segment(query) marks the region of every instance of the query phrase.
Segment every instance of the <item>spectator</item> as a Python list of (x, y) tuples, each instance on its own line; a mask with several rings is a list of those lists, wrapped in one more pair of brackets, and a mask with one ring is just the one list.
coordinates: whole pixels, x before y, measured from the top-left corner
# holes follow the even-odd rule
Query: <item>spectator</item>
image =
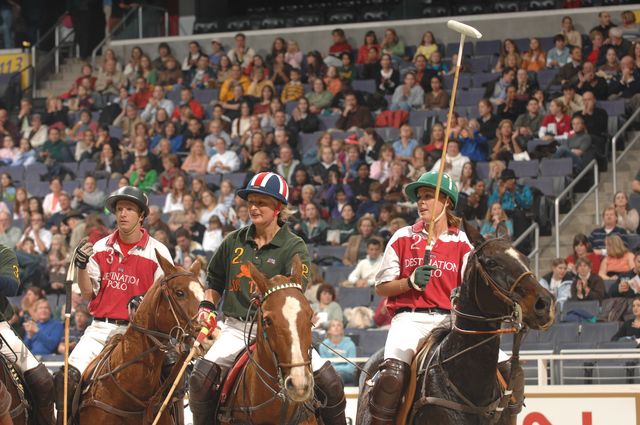
[[(328, 336), (322, 343), (319, 348), (319, 353), (321, 358), (326, 359), (336, 358), (340, 356), (347, 358), (354, 358), (356, 355), (356, 347), (353, 341), (349, 337), (344, 335), (344, 327), (341, 320), (331, 320), (328, 324), (326, 335)], [(351, 363), (343, 361), (340, 361), (331, 363), (345, 385), (356, 385), (355, 377), (356, 367)]]
[[(69, 349), (73, 350), (82, 336), (83, 336), (86, 329), (91, 323), (91, 316), (86, 306), (82, 304), (77, 306), (73, 314), (73, 318), (69, 332)], [(58, 346), (57, 351), (58, 354), (65, 354), (65, 346), (64, 341), (61, 341)]]
[(342, 286), (347, 287), (355, 287), (364, 288), (373, 286), (375, 275), (382, 261), (382, 242), (378, 239), (372, 238), (367, 243), (367, 256), (358, 262), (354, 270), (349, 275), (347, 280), (342, 283)]
[(418, 146), (417, 140), (413, 136), (413, 129), (407, 124), (403, 124), (400, 128), (400, 138), (392, 144), (396, 159), (401, 160), (407, 162), (411, 161), (413, 152)]
[(183, 205), (185, 205), (185, 211), (183, 215), (184, 219), (184, 223), (180, 227), (187, 229), (189, 231), (192, 240), (202, 244), (204, 238), (204, 234), (206, 231), (207, 227), (198, 221), (198, 217), (194, 209), (192, 204), (191, 208), (187, 206), (187, 198), (188, 198), (193, 196), (186, 194), (183, 199)]
[(204, 117), (204, 109), (201, 104), (197, 100), (193, 98), (192, 90), (188, 87), (183, 87), (180, 92), (180, 98), (179, 107), (173, 109), (172, 119), (178, 119), (180, 116), (180, 109), (185, 106), (187, 106), (191, 112), (191, 115), (201, 121)]
[(197, 242), (192, 240), (190, 232), (184, 228), (178, 228), (175, 233), (176, 241), (174, 262), (179, 265), (183, 265), (185, 257), (189, 256), (194, 255), (194, 251), (202, 251), (202, 245)]
[(624, 228), (617, 226), (617, 213), (614, 205), (609, 205), (604, 208), (602, 215), (603, 226), (593, 230), (589, 236), (589, 241), (595, 252), (601, 255), (606, 255), (605, 240), (606, 236), (613, 234), (616, 234), (620, 236), (627, 234), (627, 232)]
[(449, 95), (442, 87), (442, 82), (438, 76), (431, 77), (430, 88), (431, 90), (425, 95), (424, 108), (428, 110), (439, 109), (446, 109), (449, 105), (450, 99)]
[(227, 150), (226, 143), (223, 138), (218, 138), (215, 143), (216, 154), (210, 157), (206, 168), (210, 174), (215, 172), (222, 173), (236, 172), (239, 169), (240, 163), (238, 156), (234, 151)]
[(421, 55), (425, 58), (429, 58), (433, 52), (438, 51), (438, 46), (434, 36), (431, 31), (427, 31), (423, 34), (420, 45), (417, 47), (416, 52), (413, 59), (415, 63), (417, 57)]
[(328, 66), (326, 74), (324, 78), (324, 82), (328, 91), (335, 97), (342, 91), (343, 85), (342, 81), (338, 74), (337, 67), (333, 66)]
[(40, 155), (44, 160), (45, 164), (51, 167), (50, 172), (54, 174), (61, 172), (58, 166), (56, 169), (55, 165), (60, 162), (69, 162), (73, 161), (73, 156), (66, 142), (61, 139), (60, 130), (54, 127), (50, 127), (48, 131), (49, 135), (48, 140), (43, 145), (40, 150)]
[(542, 49), (538, 38), (532, 37), (529, 43), (529, 51), (524, 52), (522, 61), (521, 68), (529, 72), (536, 72), (541, 70), (545, 68), (546, 64), (546, 54)]
[(165, 202), (162, 211), (163, 214), (168, 214), (174, 211), (184, 211), (183, 198), (186, 193), (186, 183), (184, 175), (180, 174), (175, 176), (171, 183), (171, 187), (170, 191), (166, 195)]
[(620, 72), (614, 76), (609, 86), (609, 96), (616, 98), (620, 97), (625, 99), (629, 99), (640, 92), (640, 72), (635, 67), (634, 60), (629, 56), (624, 56), (620, 62)]
[(336, 320), (342, 322), (343, 318), (342, 308), (336, 301), (336, 293), (334, 287), (329, 284), (322, 284), (317, 291), (316, 301), (311, 306), (315, 314), (314, 315), (313, 322), (315, 326), (327, 330), (331, 321)]
[(148, 232), (150, 236), (154, 237), (156, 231), (161, 230), (165, 231), (168, 235), (172, 233), (168, 225), (162, 220), (161, 211), (160, 207), (156, 205), (151, 205), (149, 208), (149, 213), (144, 225), (144, 227)]
[(501, 172), (498, 185), (491, 194), (488, 200), (489, 206), (497, 202), (501, 204), (503, 209), (509, 214), (516, 210), (525, 211), (532, 207), (533, 202), (533, 198), (531, 190), (527, 185), (516, 184), (516, 176), (513, 170), (509, 169), (505, 169)]
[(290, 146), (286, 145), (282, 145), (279, 149), (279, 153), (276, 159), (277, 163), (276, 171), (279, 175), (283, 176), (288, 183), (292, 185), (294, 181), (294, 176), (299, 167), (301, 167), (300, 161), (294, 158), (293, 151)]
[(120, 87), (126, 85), (126, 80), (122, 72), (117, 69), (115, 59), (109, 59), (105, 61), (104, 68), (100, 69), (96, 82), (96, 91), (103, 95), (103, 103), (105, 99), (104, 96), (107, 95), (117, 96), (119, 92)]
[[(152, 94), (143, 111), (139, 117), (147, 123), (153, 123), (156, 119), (156, 115), (159, 110), (162, 109), (170, 116), (173, 114), (175, 106), (171, 100), (165, 98), (165, 92), (162, 86), (156, 85), (153, 89)], [(129, 126), (132, 127), (137, 123), (135, 118), (129, 113), (126, 114), (129, 120)], [(132, 109), (132, 111), (136, 111), (138, 109)]]
[(231, 61), (232, 65), (239, 65), (244, 68), (248, 66), (251, 62), (256, 52), (251, 48), (246, 46), (246, 37), (244, 33), (239, 33), (234, 37), (235, 43), (235, 47), (229, 50), (227, 55)]
[(17, 227), (12, 225), (13, 219), (11, 215), (8, 211), (0, 211), (0, 244), (4, 245), (11, 249), (15, 248), (21, 236), (21, 230)]
[(565, 259), (567, 263), (568, 270), (573, 273), (577, 272), (575, 264), (578, 259), (583, 257), (588, 258), (592, 265), (592, 273), (598, 274), (602, 257), (598, 254), (594, 252), (587, 236), (583, 234), (578, 234), (574, 236), (572, 254), (566, 257)]
[(114, 178), (116, 179), (125, 172), (125, 164), (120, 154), (114, 155), (113, 147), (106, 143), (102, 148), (100, 155), (97, 162), (96, 171), (97, 176)]
[(292, 69), (290, 65), (286, 63), (284, 57), (284, 53), (280, 52), (275, 55), (274, 60), (270, 67), (271, 80), (274, 85), (279, 86), (284, 85), (289, 82), (290, 78), (290, 73)]
[(402, 110), (409, 111), (416, 109), (422, 109), (424, 105), (424, 101), (425, 95), (423, 90), (419, 84), (416, 84), (416, 79), (415, 75), (411, 70), (405, 74), (404, 83), (403, 85), (399, 86), (395, 89), (389, 109), (392, 110)]
[[(496, 132), (498, 125), (499, 121), (497, 117), (493, 114), (493, 105), (488, 98), (484, 98), (479, 101), (478, 106), (479, 117), (477, 119), (480, 125), (478, 130), (480, 134), (489, 140), (496, 138)], [(444, 131), (443, 133), (442, 132), (444, 138)]]
[(535, 135), (538, 135), (542, 120), (542, 114), (540, 114), (539, 101), (532, 97), (527, 103), (527, 108), (526, 112), (518, 116), (514, 124), (515, 132), (515, 136), (518, 142), (521, 146), (525, 146), (528, 141), (533, 139)]
[(34, 355), (44, 355), (55, 354), (59, 343), (63, 336), (64, 329), (62, 324), (57, 320), (52, 318), (50, 305), (46, 299), (42, 299), (35, 302), (33, 307), (34, 315), (33, 320), (26, 321), (23, 325), (26, 333), (25, 344)]
[(209, 218), (213, 215), (216, 215), (224, 225), (226, 225), (228, 214), (228, 208), (224, 205), (219, 203), (213, 193), (208, 190), (204, 190), (202, 194), (202, 200), (201, 198), (202, 207), (199, 218), (199, 222), (204, 226), (208, 225)]
[(209, 55), (209, 60), (215, 71), (219, 65), (222, 57), (226, 55), (224, 48), (220, 39), (214, 38), (211, 42), (211, 52)]
[(391, 28), (387, 28), (384, 32), (384, 37), (381, 44), (382, 53), (391, 55), (394, 62), (398, 62), (404, 59), (405, 53), (405, 45), (403, 41), (399, 39), (395, 29)]
[[(347, 243), (347, 247), (343, 259), (343, 265), (355, 266), (359, 260), (366, 258), (367, 242), (374, 237), (374, 233), (376, 226), (376, 222), (374, 216), (367, 215), (360, 218), (357, 224), (357, 234), (349, 236)], [(375, 190), (375, 184), (371, 184), (373, 185)]]
[(195, 68), (193, 68), (189, 71), (188, 78), (189, 84), (192, 89), (204, 89), (213, 88), (215, 85), (215, 72), (210, 65), (208, 56), (203, 55), (198, 58)]
[[(455, 138), (448, 141), (447, 148), (447, 152), (445, 156), (445, 164), (444, 171), (451, 176), (454, 181), (459, 181), (464, 164), (471, 161), (470, 159), (460, 153), (460, 142)], [(441, 159), (438, 159), (430, 171), (440, 171), (440, 163)]]
[(403, 192), (404, 186), (410, 182), (406, 176), (406, 163), (399, 160), (396, 160), (391, 163), (389, 177), (382, 185), (383, 198), (385, 202), (393, 203), (400, 202), (405, 199)]
[(524, 112), (525, 107), (522, 101), (518, 100), (517, 89), (515, 85), (510, 85), (512, 86), (507, 87), (504, 101), (498, 105), (497, 110), (497, 116), (498, 120), (502, 120), (507, 119), (512, 123), (516, 120), (519, 115)]
[(382, 183), (388, 179), (390, 172), (391, 164), (395, 159), (395, 150), (391, 145), (385, 144), (380, 149), (379, 155), (379, 159), (372, 163), (369, 175), (370, 178), (379, 182)]
[(598, 66), (605, 64), (605, 56), (609, 49), (613, 49), (616, 53), (616, 57), (620, 60), (631, 51), (631, 43), (623, 38), (622, 37), (622, 30), (618, 27), (614, 27), (609, 30), (608, 37), (608, 43), (605, 42), (600, 51), (600, 55), (596, 64)]
[(45, 226), (49, 229), (55, 231), (60, 225), (66, 215), (67, 214), (72, 211), (71, 206), (71, 198), (67, 192), (61, 192), (59, 196), (58, 201), (59, 209), (47, 219)]
[(449, 67), (442, 61), (442, 57), (441, 52), (437, 50), (430, 55), (429, 61), (428, 68), (434, 72), (439, 76), (447, 75), (449, 72)]
[(600, 265), (599, 276), (604, 280), (618, 280), (622, 277), (628, 277), (633, 273), (634, 265), (634, 254), (627, 249), (620, 236), (614, 234), (606, 236), (605, 241), (606, 253)]
[(511, 69), (505, 69), (502, 73), (501, 78), (488, 83), (485, 92), (484, 96), (490, 100), (493, 105), (498, 105), (503, 103), (506, 99), (507, 92), (507, 88), (513, 84), (516, 74), (515, 70)]
[(252, 70), (251, 76), (251, 82), (248, 87), (245, 93), (247, 96), (251, 96), (257, 98), (261, 97), (265, 88), (268, 87), (273, 91), (276, 91), (271, 80), (265, 78), (265, 74), (262, 68), (257, 67)]
[(52, 237), (51, 249), (47, 255), (48, 271), (48, 281), (50, 286), (47, 291), (49, 293), (54, 292), (59, 294), (63, 292), (66, 279), (67, 271), (69, 266), (68, 255), (68, 248), (64, 236), (60, 234), (57, 234)]
[(566, 41), (564, 35), (558, 33), (554, 38), (554, 46), (547, 54), (547, 68), (560, 68), (569, 62), (570, 56), (570, 52), (566, 45)]
[(313, 80), (312, 87), (312, 91), (305, 95), (310, 104), (310, 111), (315, 114), (321, 113), (325, 109), (329, 107), (333, 99), (333, 94), (326, 89), (326, 85), (322, 78), (317, 78)]
[(191, 41), (189, 44), (189, 49), (187, 54), (182, 63), (181, 68), (184, 74), (188, 74), (192, 70), (196, 68), (198, 60), (203, 56), (207, 56), (203, 52), (201, 47), (197, 41)]
[(634, 298), (640, 294), (640, 252), (637, 252), (634, 257), (634, 266), (630, 273), (625, 277), (621, 278), (618, 283), (613, 285), (610, 290), (610, 297), (617, 297)]
[(129, 183), (130, 185), (138, 188), (146, 193), (151, 192), (155, 187), (157, 180), (157, 174), (156, 170), (151, 168), (151, 163), (148, 157), (136, 157), (133, 166), (133, 171), (129, 178)]
[(372, 116), (369, 110), (366, 106), (362, 106), (358, 105), (358, 101), (354, 92), (349, 91), (344, 94), (344, 107), (336, 124), (336, 128), (346, 131), (353, 131), (370, 127), (373, 127), (374, 124)]
[(281, 97), (281, 101), (285, 104), (289, 102), (297, 101), (304, 96), (304, 87), (301, 81), (301, 70), (293, 68), (290, 73), (290, 81), (286, 83), (282, 90)]
[(604, 61), (600, 66), (599, 64), (597, 75), (601, 76), (607, 82), (611, 81), (620, 71), (620, 63), (619, 59), (616, 55), (616, 51), (612, 48), (608, 48), (604, 53)]
[(580, 33), (575, 30), (571, 16), (564, 16), (562, 19), (562, 28), (560, 32), (565, 38), (570, 46), (582, 48), (582, 38)]
[(602, 34), (604, 38), (608, 38), (609, 34), (609, 30), (616, 26), (612, 23), (610, 13), (606, 11), (599, 11), (598, 16), (599, 24), (590, 30), (590, 32), (594, 31), (598, 31)]
[[(504, 237), (509, 239), (514, 235), (513, 224), (512, 220), (508, 218), (500, 203), (496, 202), (491, 204), (490, 209), (486, 212), (485, 221), (480, 230), (480, 232), (485, 238), (490, 237)], [(504, 225), (504, 230), (500, 231), (499, 226)], [(507, 234), (501, 234), (506, 230)]]
[(566, 260), (561, 258), (556, 258), (551, 262), (552, 271), (543, 276), (540, 280), (540, 284), (552, 293), (561, 307), (560, 308), (561, 310), (565, 301), (571, 297), (571, 288), (574, 275), (568, 269)]
[(321, 245), (326, 243), (328, 224), (321, 218), (319, 206), (313, 202), (308, 202), (304, 207), (304, 219), (299, 223), (294, 226), (294, 230), (308, 243)]
[(207, 171), (207, 166), (209, 159), (204, 147), (204, 142), (200, 139), (196, 139), (193, 143), (190, 150), (181, 167), (184, 172), (190, 174), (205, 174)]
[(559, 141), (567, 138), (571, 129), (571, 119), (566, 113), (566, 107), (562, 101), (555, 99), (550, 102), (549, 109), (549, 114), (543, 118), (540, 128), (538, 132), (538, 137), (546, 142)]
[(617, 217), (617, 225), (625, 229), (630, 233), (636, 233), (638, 229), (638, 225), (640, 224), (640, 217), (638, 211), (630, 206), (628, 197), (626, 193), (621, 190), (614, 195), (614, 205)]
[(222, 244), (223, 238), (222, 224), (220, 220), (217, 216), (214, 215), (209, 218), (209, 221), (207, 229), (204, 233), (202, 244), (203, 251), (216, 252), (219, 246)]
[(608, 115), (606, 111), (596, 106), (596, 99), (593, 92), (588, 91), (583, 94), (583, 102), (584, 106), (582, 112), (578, 112), (573, 116), (580, 116), (583, 118), (587, 131), (591, 137), (593, 145), (597, 152), (604, 152), (606, 148), (608, 127)]
[(331, 32), (333, 43), (330, 47), (328, 54), (324, 61), (327, 66), (340, 66), (341, 62), (339, 58), (342, 53), (347, 53), (351, 54), (352, 50), (353, 50), (349, 43), (347, 42), (344, 30), (337, 28)]
[(393, 95), (400, 83), (400, 76), (398, 71), (392, 67), (392, 59), (390, 54), (382, 54), (379, 65), (379, 70), (375, 73), (374, 78), (376, 82), (377, 91), (384, 95)]
[(566, 63), (560, 67), (551, 84), (558, 84), (563, 85), (566, 83), (575, 83), (577, 77), (580, 72), (582, 65), (582, 52), (581, 48), (577, 47), (573, 47), (570, 51), (570, 56)]
[(637, 39), (640, 34), (640, 28), (636, 22), (636, 18), (635, 13), (629, 10), (621, 12), (621, 27), (623, 38), (633, 40)]
[[(503, 73), (506, 69), (510, 68), (515, 69), (519, 68), (521, 63), (521, 58), (519, 50), (517, 46), (513, 40), (508, 38), (504, 40), (501, 47), (500, 52), (494, 71), (498, 73)], [(515, 66), (509, 66), (508, 60), (511, 57), (515, 58)]]
[(367, 31), (364, 37), (363, 45), (358, 49), (358, 53), (356, 63), (361, 65), (369, 63), (369, 54), (371, 49), (375, 49), (377, 52), (377, 59), (379, 59), (380, 51), (380, 47), (375, 31)]
[(570, 83), (564, 83), (562, 87), (563, 94), (564, 95), (556, 99), (565, 105), (566, 113), (570, 116), (583, 109), (583, 101), (581, 96), (576, 93), (576, 88)]
[(577, 175), (590, 161), (594, 156), (594, 150), (592, 147), (592, 140), (586, 129), (583, 118), (579, 116), (575, 116), (572, 120), (572, 131), (566, 140), (560, 140), (553, 156), (555, 158), (571, 158), (574, 174)]
[(301, 69), (303, 59), (303, 55), (298, 44), (296, 40), (288, 40), (285, 55), (285, 62), (289, 64), (293, 69)]
[(43, 145), (47, 138), (48, 127), (42, 123), (42, 118), (40, 114), (34, 114), (31, 118), (31, 125), (22, 132), (22, 137), (27, 139), (33, 147), (39, 147)]
[(341, 65), (337, 67), (337, 72), (340, 79), (346, 84), (350, 84), (356, 77), (356, 69), (352, 62), (350, 53), (342, 53), (340, 56), (341, 61)]
[(236, 64), (231, 67), (230, 76), (222, 84), (220, 90), (219, 98), (221, 102), (227, 102), (232, 101), (234, 97), (233, 88), (237, 85), (241, 85), (243, 93), (248, 92), (250, 84), (249, 79), (244, 75), (242, 73), (240, 66)]
[(571, 287), (571, 300), (579, 301), (586, 300), (593, 300), (600, 301), (605, 298), (605, 286), (603, 280), (596, 274), (591, 274), (591, 263), (587, 258), (583, 257), (576, 260), (576, 267), (577, 271)]
[(601, 77), (596, 75), (595, 70), (595, 66), (590, 62), (585, 62), (582, 66), (582, 70), (572, 79), (571, 83), (575, 85), (576, 91), (579, 95), (583, 95), (588, 92), (590, 92), (599, 100), (607, 100), (607, 82)]
[(303, 82), (306, 78), (306, 83), (312, 84), (318, 78), (322, 79), (326, 71), (326, 66), (323, 61), (320, 53), (316, 50), (315, 50), (308, 53), (306, 57), (306, 70), (305, 75), (303, 78)]
[(591, 41), (591, 46), (586, 58), (586, 62), (588, 62), (596, 66), (602, 47), (604, 43), (604, 38), (602, 34), (598, 31), (594, 31), (589, 32), (589, 37)]
[(182, 71), (178, 65), (178, 61), (174, 57), (169, 57), (165, 63), (165, 68), (162, 70), (158, 70), (157, 84), (166, 88), (170, 87), (174, 85), (183, 83), (183, 75)]
[(320, 121), (316, 114), (311, 113), (310, 108), (310, 102), (305, 97), (301, 97), (298, 101), (296, 108), (292, 111), (291, 118), (292, 118), (288, 124), (294, 133), (313, 133), (320, 130)]
[(640, 296), (636, 296), (632, 303), (632, 311), (634, 316), (632, 319), (626, 320), (616, 333), (612, 338), (612, 341), (629, 338), (633, 338), (638, 346), (640, 346)]

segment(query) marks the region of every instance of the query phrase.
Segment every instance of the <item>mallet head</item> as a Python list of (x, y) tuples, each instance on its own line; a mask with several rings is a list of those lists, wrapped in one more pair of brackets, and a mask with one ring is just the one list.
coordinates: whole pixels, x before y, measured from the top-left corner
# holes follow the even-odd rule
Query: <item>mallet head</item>
[(476, 39), (481, 39), (482, 35), (478, 30), (473, 27), (455, 20), (449, 20), (447, 23), (448, 28), (449, 28), (468, 37)]

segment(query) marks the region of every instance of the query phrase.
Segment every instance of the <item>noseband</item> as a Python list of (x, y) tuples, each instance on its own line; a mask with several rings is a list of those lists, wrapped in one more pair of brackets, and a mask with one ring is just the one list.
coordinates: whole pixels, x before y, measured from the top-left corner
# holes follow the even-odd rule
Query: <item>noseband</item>
[(453, 321), (453, 329), (459, 332), (469, 334), (494, 334), (517, 333), (522, 329), (522, 311), (521, 307), (513, 298), (513, 293), (523, 279), (529, 276), (533, 276), (533, 272), (529, 271), (525, 271), (518, 276), (511, 285), (509, 290), (504, 289), (486, 270), (478, 258), (478, 254), (485, 246), (489, 242), (494, 239), (484, 240), (472, 253), (471, 256), (477, 270), (485, 284), (488, 286), (497, 299), (510, 308), (512, 314), (494, 317), (486, 315), (482, 308), (478, 298), (477, 289), (478, 284), (476, 279), (474, 287), (474, 297), (476, 305), (484, 315), (480, 316), (461, 312), (457, 307), (457, 303), (459, 296), (459, 288), (455, 288), (451, 295), (452, 309), (455, 315), (470, 320), (480, 322), (506, 322), (510, 324), (510, 327), (487, 331), (469, 330), (461, 329)]

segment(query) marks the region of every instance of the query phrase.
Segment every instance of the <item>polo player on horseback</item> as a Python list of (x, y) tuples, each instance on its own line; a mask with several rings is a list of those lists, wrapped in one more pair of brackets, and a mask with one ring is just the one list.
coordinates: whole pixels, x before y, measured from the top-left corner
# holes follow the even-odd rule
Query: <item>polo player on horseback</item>
[[(387, 309), (393, 317), (384, 350), (384, 360), (380, 366), (380, 372), (372, 390), (369, 406), (373, 424), (390, 424), (395, 423), (397, 409), (408, 384), (411, 363), (418, 349), (433, 328), (450, 314), (450, 292), (461, 284), (464, 270), (469, 255), (473, 248), (466, 234), (460, 227), (460, 219), (454, 216), (452, 212), (458, 201), (458, 191), (455, 183), (447, 173), (442, 175), (439, 199), (434, 199), (438, 176), (437, 172), (424, 173), (417, 181), (407, 185), (403, 191), (409, 200), (417, 203), (419, 219), (415, 224), (401, 228), (393, 235), (386, 248), (380, 268), (375, 278), (376, 294), (388, 298)], [(435, 221), (431, 246), (427, 246), (429, 224), (431, 220)]]
[(6, 296), (16, 296), (20, 284), (19, 277), (19, 268), (16, 255), (12, 249), (0, 244), (0, 352), (9, 360), (15, 360), (15, 365), (22, 371), (30, 394), (34, 417), (37, 425), (51, 425), (55, 423), (53, 402), (54, 394), (54, 385), (53, 378), (44, 365), (39, 362), (11, 328), (8, 322), (13, 316), (13, 309)]
[[(249, 274), (243, 269), (243, 265), (250, 262), (269, 278), (278, 275), (290, 275), (294, 256), (298, 255), (303, 263), (303, 286), (307, 285), (309, 269), (309, 258), (307, 249), (302, 239), (293, 233), (285, 222), (291, 211), (287, 209), (289, 189), (284, 177), (271, 172), (262, 172), (253, 177), (245, 189), (239, 190), (236, 194), (248, 202), (252, 224), (231, 233), (227, 236), (208, 265), (206, 298), (201, 304), (199, 319), (203, 322), (215, 310), (224, 294), (225, 298), (223, 308), (226, 319), (219, 337), (204, 357), (196, 361), (189, 382), (189, 396), (194, 425), (209, 425), (213, 423), (220, 379), (233, 364), (236, 357), (245, 347), (245, 332), (248, 309), (256, 289)], [(328, 361), (321, 359), (315, 348), (312, 353), (312, 363), (315, 385), (326, 397), (326, 407), (319, 412), (325, 424), (346, 424), (344, 409), (346, 405), (342, 380)], [(212, 328), (217, 324), (205, 323)]]
[[(138, 188), (125, 185), (105, 200), (105, 207), (116, 216), (117, 228), (114, 232), (97, 242), (95, 246), (83, 240), (76, 249), (75, 263), (78, 268), (78, 284), (83, 297), (89, 301), (89, 311), (94, 317), (93, 322), (87, 329), (69, 357), (69, 374), (68, 381), (69, 401), (71, 401), (85, 371), (89, 365), (100, 353), (109, 339), (113, 335), (125, 333), (129, 321), (128, 302), (133, 298), (145, 294), (157, 279), (161, 278), (164, 273), (156, 258), (156, 250), (168, 261), (173, 263), (169, 252), (166, 246), (149, 235), (142, 224), (149, 211), (147, 196)], [(55, 374), (56, 393), (57, 423), (63, 424), (64, 392), (64, 369)]]

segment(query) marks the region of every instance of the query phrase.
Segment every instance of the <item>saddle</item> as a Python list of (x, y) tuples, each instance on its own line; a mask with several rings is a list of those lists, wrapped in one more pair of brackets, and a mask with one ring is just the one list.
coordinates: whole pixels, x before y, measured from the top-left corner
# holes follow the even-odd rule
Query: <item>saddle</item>
[(250, 345), (249, 350), (243, 350), (236, 360), (224, 379), (220, 393), (219, 405), (222, 406), (226, 403), (233, 390), (236, 381), (239, 375), (247, 363), (249, 358), (249, 354), (254, 352), (256, 348), (256, 344), (254, 343)]

